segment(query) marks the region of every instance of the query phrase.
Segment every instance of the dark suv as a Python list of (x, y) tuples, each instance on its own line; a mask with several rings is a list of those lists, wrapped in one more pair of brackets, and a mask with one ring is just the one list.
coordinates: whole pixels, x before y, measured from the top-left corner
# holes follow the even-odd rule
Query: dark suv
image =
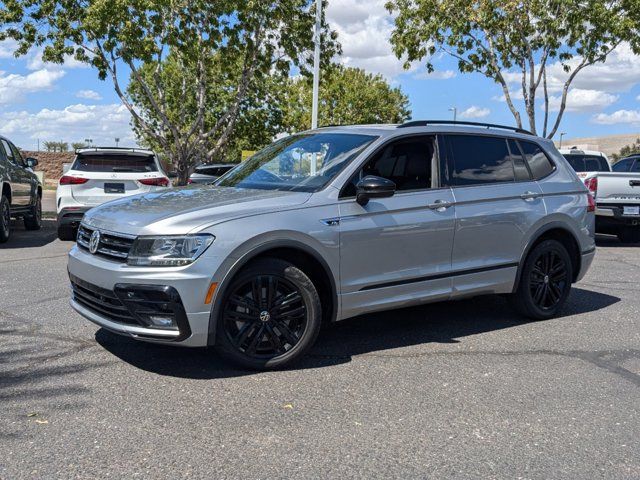
[(1, 188), (0, 207), (0, 244), (5, 242), (10, 238), (11, 218), (23, 218), (26, 230), (37, 230), (41, 228), (41, 211), (42, 186), (32, 170), (38, 163), (36, 159), (30, 158), (24, 159), (14, 144), (4, 137), (0, 136), (0, 184)]

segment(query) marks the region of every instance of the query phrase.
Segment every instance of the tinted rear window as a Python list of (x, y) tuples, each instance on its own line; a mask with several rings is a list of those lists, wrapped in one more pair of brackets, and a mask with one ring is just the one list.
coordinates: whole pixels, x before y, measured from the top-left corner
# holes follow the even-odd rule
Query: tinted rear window
[(507, 146), (506, 139), (497, 137), (466, 135), (447, 135), (452, 157), (452, 161), (450, 177), (450, 184), (454, 186), (460, 186), (501, 182), (513, 182), (515, 178), (513, 164)]
[(577, 172), (589, 172), (593, 171), (604, 172), (608, 172), (609, 170), (606, 160), (600, 156), (581, 154), (566, 154), (564, 156), (572, 167)]
[(155, 172), (157, 169), (153, 156), (107, 155), (79, 155), (74, 163), (72, 170), (91, 172), (113, 172), (132, 173)]
[(537, 180), (545, 177), (554, 171), (555, 167), (541, 148), (536, 144), (526, 141), (518, 140), (534, 180)]

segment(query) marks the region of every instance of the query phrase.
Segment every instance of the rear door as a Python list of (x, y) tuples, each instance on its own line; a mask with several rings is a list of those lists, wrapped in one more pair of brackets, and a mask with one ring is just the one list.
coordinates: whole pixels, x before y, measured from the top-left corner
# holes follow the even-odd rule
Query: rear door
[(22, 158), (18, 150), (11, 143), (4, 139), (0, 139), (1, 144), (7, 159), (6, 165), (7, 175), (11, 187), (12, 195), (12, 206), (28, 206), (31, 201), (31, 178), (27, 171)]
[(85, 183), (71, 184), (72, 197), (78, 202), (89, 206), (98, 205), (107, 201), (125, 196), (149, 192), (154, 187), (140, 183), (146, 179), (158, 177), (162, 175), (158, 170), (154, 157), (150, 155), (117, 154), (98, 152), (94, 153), (79, 153), (68, 174), (69, 175), (86, 179)]
[(546, 213), (541, 190), (532, 178), (530, 169), (517, 142), (503, 137), (473, 134), (446, 135), (448, 165), (445, 181), (452, 189), (455, 202), (456, 220), (452, 258), (453, 294), (474, 291), (480, 293), (507, 292), (512, 288), (520, 258), (531, 229)]

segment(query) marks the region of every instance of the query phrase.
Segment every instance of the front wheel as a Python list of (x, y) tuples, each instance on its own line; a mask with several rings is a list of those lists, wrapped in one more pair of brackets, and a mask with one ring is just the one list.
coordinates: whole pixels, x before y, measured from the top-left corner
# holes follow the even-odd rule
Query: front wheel
[(321, 306), (318, 293), (311, 279), (301, 270), (292, 264), (283, 260), (274, 258), (266, 258), (257, 260), (241, 271), (233, 280), (225, 292), (217, 320), (216, 341), (215, 348), (223, 357), (245, 368), (265, 370), (286, 367), (302, 357), (315, 342), (321, 325)]
[(545, 240), (533, 248), (527, 257), (523, 266), (517, 290), (513, 295), (513, 303), (517, 310), (525, 316), (534, 319), (547, 319), (556, 316), (563, 306), (570, 292), (573, 275), (572, 262), (564, 245), (556, 240)]
[(0, 243), (4, 243), (7, 242), (10, 236), (11, 219), (10, 206), (8, 198), (3, 194), (0, 198)]

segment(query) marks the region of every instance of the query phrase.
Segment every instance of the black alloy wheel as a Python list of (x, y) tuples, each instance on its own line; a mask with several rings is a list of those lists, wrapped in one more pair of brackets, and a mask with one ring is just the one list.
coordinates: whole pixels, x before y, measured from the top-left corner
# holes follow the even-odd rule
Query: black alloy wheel
[(557, 315), (563, 306), (570, 292), (573, 279), (573, 265), (566, 248), (563, 244), (555, 240), (544, 240), (534, 247), (527, 257), (522, 267), (517, 291), (512, 296), (512, 302), (518, 311), (527, 317), (534, 319), (548, 319)]
[(10, 206), (8, 198), (3, 195), (0, 198), (0, 244), (8, 241), (10, 235), (11, 221)]
[(295, 359), (299, 358), (311, 345), (317, 336), (321, 321), (319, 297), (313, 284), (306, 274), (292, 264), (279, 259), (260, 259), (242, 271), (231, 283), (225, 293), (219, 316), (216, 347), (225, 357), (245, 367), (260, 369), (281, 367), (289, 364)]
[(32, 208), (32, 213), (29, 215), (24, 217), (24, 221), (25, 229), (30, 230), (39, 230), (42, 225), (42, 202), (40, 196), (37, 196), (36, 199), (35, 204)]

